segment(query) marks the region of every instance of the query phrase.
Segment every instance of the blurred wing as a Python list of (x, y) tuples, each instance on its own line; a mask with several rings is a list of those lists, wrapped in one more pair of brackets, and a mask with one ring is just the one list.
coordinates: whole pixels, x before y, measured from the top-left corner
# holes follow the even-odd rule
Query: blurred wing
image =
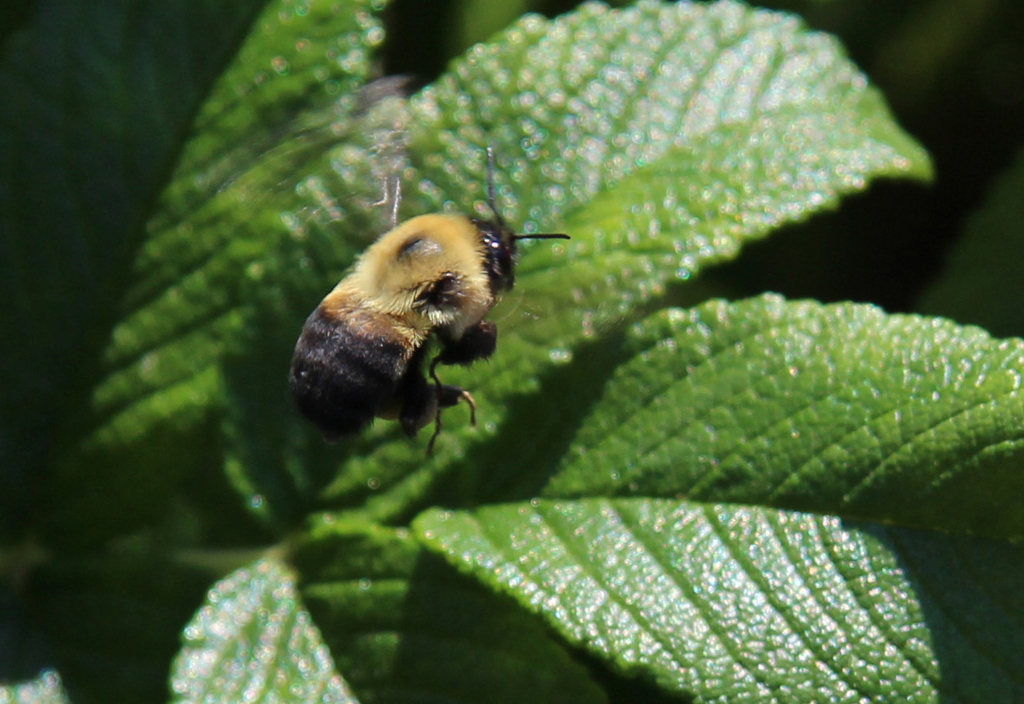
[(410, 80), (403, 76), (382, 78), (365, 86), (359, 94), (325, 105), (286, 114), (280, 123), (247, 138), (209, 161), (203, 175), (203, 190), (212, 195), (236, 189), (239, 198), (252, 202), (254, 208), (266, 208), (281, 203), (281, 219), (294, 236), (306, 236), (310, 227), (332, 230), (340, 221), (350, 221), (347, 229), (368, 233), (368, 241), (394, 226), (401, 201), (401, 177), (408, 165), (407, 139), (409, 119), (407, 100)]

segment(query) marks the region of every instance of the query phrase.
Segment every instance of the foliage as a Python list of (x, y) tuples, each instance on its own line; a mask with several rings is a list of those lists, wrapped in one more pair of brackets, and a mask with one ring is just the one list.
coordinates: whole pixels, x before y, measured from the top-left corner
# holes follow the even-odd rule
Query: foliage
[[(732, 3), (643, 2), (620, 10), (587, 3), (554, 20), (531, 14), (455, 59), (441, 75), (407, 97), (396, 79), (374, 82), (386, 33), (381, 0), (275, 0), (257, 12), (252, 3), (42, 2), (12, 16), (0, 76), (6, 103), (0, 110), (0, 331), (0, 702), (87, 701), (668, 701), (1012, 701), (1024, 695), (1020, 556), (1023, 341), (990, 336), (1020, 334), (1013, 247), (1021, 228), (1021, 161), (1000, 182), (933, 288), (920, 294), (922, 314), (888, 314), (876, 305), (793, 300), (738, 281), (773, 232), (842, 221), (839, 203), (881, 177), (929, 181), (933, 164), (833, 36), (808, 29), (796, 16)], [(498, 210), (523, 232), (568, 231), (570, 242), (525, 244), (514, 290), (492, 314), (502, 340), (492, 362), (442, 372), (477, 398), (479, 427), (470, 427), (464, 408), (449, 409), (434, 456), (384, 421), (356, 440), (329, 446), (288, 404), (285, 374), (302, 320), (388, 220), (377, 201), (388, 175), (402, 174), (401, 216), (441, 210), (487, 217), (485, 146), (496, 148)], [(484, 3), (466, 3), (458, 37), (488, 23)], [(822, 263), (789, 255), (787, 271)]]

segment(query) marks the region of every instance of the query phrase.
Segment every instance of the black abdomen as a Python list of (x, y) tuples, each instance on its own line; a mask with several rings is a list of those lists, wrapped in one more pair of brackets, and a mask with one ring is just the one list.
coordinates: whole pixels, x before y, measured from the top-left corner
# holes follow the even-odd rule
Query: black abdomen
[(411, 353), (396, 335), (388, 320), (382, 315), (361, 309), (349, 309), (339, 314), (327, 313), (321, 305), (307, 319), (295, 349), (289, 379), (292, 396), (300, 412), (320, 429), (328, 440), (335, 440), (342, 436), (357, 433), (366, 427), (390, 402), (405, 371)]

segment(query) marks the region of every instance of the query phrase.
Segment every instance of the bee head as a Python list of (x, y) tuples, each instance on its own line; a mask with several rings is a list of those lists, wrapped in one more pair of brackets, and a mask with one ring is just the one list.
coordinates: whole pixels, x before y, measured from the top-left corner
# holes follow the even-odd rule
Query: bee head
[(546, 233), (526, 235), (517, 235), (505, 222), (496, 206), (496, 192), (494, 180), (495, 160), (493, 148), (489, 144), (486, 150), (488, 160), (487, 179), (487, 195), (488, 205), (495, 217), (491, 220), (471, 219), (478, 231), (483, 244), (485, 271), (489, 280), (492, 294), (512, 289), (514, 285), (514, 270), (517, 253), (516, 241), (524, 239), (569, 239), (568, 234), (556, 233)]

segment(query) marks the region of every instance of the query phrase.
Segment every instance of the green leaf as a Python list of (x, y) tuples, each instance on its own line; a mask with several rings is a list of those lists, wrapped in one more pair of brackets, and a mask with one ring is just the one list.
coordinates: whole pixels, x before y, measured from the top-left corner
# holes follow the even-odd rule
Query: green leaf
[(923, 296), (917, 307), (924, 313), (947, 316), (964, 323), (980, 325), (997, 335), (1024, 336), (1024, 318), (1018, 302), (1024, 297), (1020, 273), (1024, 265), (1024, 153), (1020, 153), (1014, 164), (995, 184), (984, 207), (971, 218), (960, 241), (947, 257), (945, 273)]
[[(540, 376), (554, 372), (580, 344), (659, 300), (669, 283), (690, 280), (702, 267), (734, 257), (742, 245), (787, 222), (803, 219), (881, 176), (929, 176), (928, 156), (893, 121), (879, 95), (826, 35), (807, 31), (791, 16), (752, 10), (736, 4), (643, 4), (619, 12), (591, 4), (552, 22), (531, 16), (453, 64), (450, 71), (411, 99), (404, 119), (390, 102), (380, 109), (407, 121), (409, 132), (403, 215), (450, 208), (486, 217), (484, 145), (496, 146), (499, 210), (523, 231), (556, 230), (572, 234), (569, 244), (536, 243), (524, 252), (517, 275), (518, 289), (493, 313), (502, 341), (491, 365), (470, 370), (443, 369), (443, 380), (470, 388), (478, 402), (481, 428), (469, 431), (462, 408), (451, 411), (434, 460), (423, 460), (424, 441), (408, 443), (391, 424), (381, 423), (363, 437), (324, 454), (290, 409), (281, 404), (282, 373), (300, 321), (337, 279), (338, 271), (303, 308), (293, 306), (297, 296), (282, 296), (251, 329), (262, 347), (275, 349), (273, 365), (263, 358), (245, 366), (245, 383), (231, 386), (232, 405), (246, 415), (231, 420), (232, 449), (248, 492), (265, 500), (262, 511), (285, 516), (301, 513), (303, 498), (336, 471), (338, 477), (319, 497), (331, 509), (356, 507), (367, 517), (401, 520), (438, 498), (439, 481), (453, 478), (452, 464), (503, 426), (509, 401), (536, 388)], [(347, 172), (369, 152), (340, 147), (321, 183)], [(339, 201), (337, 190), (315, 191), (323, 216)]]
[(0, 704), (69, 704), (69, 700), (61, 684), (60, 677), (54, 672), (48, 671), (40, 674), (35, 680), (12, 685), (0, 685)]
[[(1024, 341), (993, 339), (977, 328), (964, 328), (940, 319), (886, 315), (872, 306), (847, 304), (827, 306), (766, 296), (734, 304), (715, 300), (689, 311), (667, 310), (634, 325), (619, 341), (610, 340), (580, 355), (564, 372), (547, 379), (537, 395), (516, 404), (501, 446), (519, 450), (471, 458), (486, 470), (478, 473), (475, 501), (555, 497), (638, 496), (756, 504), (1016, 539), (1024, 535), (1024, 508), (1005, 499), (1024, 492), (1021, 377), (1024, 366)], [(573, 399), (572, 404), (552, 403), (553, 398)]]
[[(572, 363), (543, 379), (537, 393), (513, 402), (500, 453), (470, 455), (466, 466), (481, 468), (463, 499), (469, 504), (523, 498), (521, 503), (483, 506), (472, 512), (426, 511), (412, 525), (429, 547), (485, 585), (513, 596), (568, 638), (626, 675), (642, 673), (667, 691), (687, 694), (702, 702), (777, 698), (781, 701), (1006, 701), (1023, 693), (1020, 549), (1013, 544), (968, 537), (969, 531), (1017, 541), (1024, 526), (1024, 512), (1010, 497), (1020, 496), (1020, 383), (1024, 342), (995, 340), (979, 329), (916, 316), (887, 316), (870, 306), (790, 302), (767, 296), (738, 303), (712, 301), (689, 311), (665, 310), (574, 354)], [(756, 505), (804, 508), (845, 517), (779, 512)], [(876, 524), (843, 523), (852, 516), (876, 518)], [(938, 527), (930, 533), (893, 525)]]
[(302, 577), (301, 596), (323, 631), (340, 670), (345, 673), (362, 702), (522, 702), (527, 695), (530, 702), (603, 702), (607, 700), (582, 667), (536, 621), (505, 598), (498, 597), (461, 576), (434, 557), (423, 552), (407, 532), (330, 521), (318, 526), (296, 552), (295, 564)]
[[(293, 201), (280, 182), (291, 177), (296, 145), (280, 154), (271, 150), (289, 129), (301, 133), (308, 125), (300, 110), (334, 101), (340, 93), (350, 104), (369, 70), (370, 51), (383, 37), (370, 0), (349, 0), (341, 3), (282, 0), (271, 4), (257, 22), (231, 67), (221, 76), (196, 120), (195, 131), (146, 227), (146, 237), (118, 284), (114, 325), (94, 375), (87, 417), (57, 461), (53, 495), (45, 497), (53, 540), (103, 538), (80, 532), (82, 526), (109, 532), (129, 529), (163, 508), (172, 489), (191, 473), (208, 472), (224, 460), (217, 426), (224, 398), (222, 367), (226, 353), (237, 345), (253, 307), (262, 301), (252, 292), (262, 285), (261, 274), (288, 231), (281, 222), (281, 210)], [(99, 501), (81, 502), (81, 495), (104, 497)], [(111, 520), (111, 505), (118, 505), (117, 520)]]
[(128, 280), (150, 204), (160, 190), (201, 100), (244, 34), (259, 5), (239, 1), (167, 3), (144, 0), (132, 4), (52, 1), (36, 2), (32, 21), (7, 41), (0, 69), (0, 155), (0, 296), (5, 302), (0, 311), (0, 451), (5, 459), (0, 470), (0, 520), (13, 522), (23, 515), (29, 478), (54, 450), (68, 426), (80, 430), (82, 410), (96, 377), (96, 357), (116, 317), (115, 306)]
[(563, 225), (575, 238), (558, 256), (524, 256), (519, 280), (551, 310), (578, 309), (580, 318), (631, 309), (637, 296), (654, 296), (667, 281), (691, 278), (705, 265), (734, 257), (744, 242), (837, 203), (839, 196), (863, 189), (869, 179), (884, 176), (930, 177), (931, 167), (925, 151), (896, 125), (882, 99), (829, 35), (807, 31), (794, 16), (755, 10), (733, 2), (668, 4), (648, 1), (620, 11), (594, 3), (551, 22), (530, 15), (488, 44), (478, 46), (414, 99), (411, 148), (423, 161), (418, 212), (452, 204), (467, 208), (467, 194), (484, 198), (482, 145), (492, 142), (499, 153), (499, 208), (508, 220), (531, 232)]
[[(411, 102), (401, 124), (410, 129), (406, 214), (457, 204), (469, 213), (482, 209), (482, 145), (493, 142), (500, 155), (500, 208), (528, 231), (562, 219), (575, 241), (527, 252), (520, 270), (521, 292), (495, 314), (503, 330), (495, 374), (446, 372), (478, 393), (485, 437), (502, 422), (501, 402), (535, 386), (537, 370), (551, 369), (577, 343), (706, 264), (734, 256), (743, 242), (787, 220), (798, 219), (881, 175), (926, 175), (928, 158), (893, 122), (877, 94), (826, 36), (806, 31), (792, 18), (726, 3), (710, 6), (645, 3), (633, 10), (605, 11), (593, 5), (552, 23), (529, 17), (486, 47), (479, 47)], [(374, 120), (387, 124), (376, 109), (363, 118), (355, 90), (368, 76), (370, 50), (383, 39), (371, 0), (311, 4), (280, 1), (270, 6), (195, 121), (195, 133), (146, 228), (147, 239), (125, 264), (112, 294), (106, 348), (83, 382), (92, 389), (88, 408), (73, 410), (61, 442), (43, 524), (52, 541), (93, 541), (129, 529), (164, 509), (182, 479), (221, 462), (226, 448), (229, 475), (254, 508), (280, 528), (296, 524), (330, 478), (338, 477), (321, 498), (334, 509), (358, 505), (369, 516), (405, 516), (467, 448), (468, 431), (447, 433), (435, 463), (422, 463), (422, 445), (392, 442), (397, 433), (385, 425), (340, 451), (326, 447), (286, 403), (285, 370), (302, 320), (374, 233), (367, 198), (346, 204), (355, 191), (373, 189)], [(641, 39), (659, 56), (660, 72), (633, 46)], [(734, 68), (749, 58), (758, 72), (748, 75)], [(625, 159), (604, 159), (605, 147), (623, 151)], [(223, 438), (216, 427), (226, 409), (229, 421)], [(567, 72), (565, 56), (580, 57)], [(539, 86), (529, 76), (548, 76)]]
[(264, 559), (236, 572), (214, 585), (207, 596), (206, 603), (184, 630), (184, 647), (172, 665), (171, 686), (175, 702), (333, 702), (353, 704), (357, 702), (339, 675), (316, 627), (300, 601), (293, 576), (286, 566), (273, 559)]
[(676, 501), (619, 498), (490, 506), (471, 513), (434, 511), (420, 516), (414, 527), (433, 549), (480, 581), (517, 599), (522, 606), (540, 615), (571, 643), (587, 649), (623, 674), (644, 674), (665, 690), (690, 695), (699, 701), (880, 702), (1010, 701), (1024, 694), (1024, 630), (1020, 548), (985, 540), (843, 522), (833, 517)]

